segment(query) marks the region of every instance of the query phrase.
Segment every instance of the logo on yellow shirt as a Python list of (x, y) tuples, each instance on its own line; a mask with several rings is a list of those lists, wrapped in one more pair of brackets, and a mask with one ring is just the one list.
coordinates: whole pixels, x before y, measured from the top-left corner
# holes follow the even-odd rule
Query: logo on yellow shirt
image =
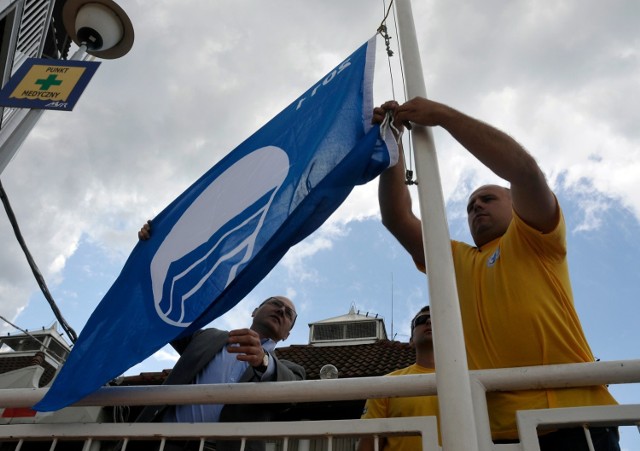
[(487, 267), (493, 267), (499, 258), (500, 256), (500, 248), (498, 247), (488, 260), (487, 263)]

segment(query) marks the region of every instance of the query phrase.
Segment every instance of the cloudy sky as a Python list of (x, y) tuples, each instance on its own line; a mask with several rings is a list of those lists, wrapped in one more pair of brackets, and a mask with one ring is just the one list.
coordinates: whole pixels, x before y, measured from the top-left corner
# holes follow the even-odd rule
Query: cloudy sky
[[(103, 62), (73, 112), (47, 112), (1, 176), (28, 245), (65, 317), (78, 333), (117, 275), (136, 241), (137, 230), (222, 157), (268, 121), (376, 32), (385, 11), (382, 3), (369, 0), (335, 1), (184, 0), (180, 2), (149, 0), (121, 0), (137, 31), (133, 49), (125, 58)], [(505, 1), (415, 0), (413, 6), (428, 95), (509, 132), (536, 157), (559, 198), (567, 219), (570, 261), (576, 305), (595, 355), (602, 360), (638, 359), (638, 293), (635, 285), (640, 272), (640, 69), (640, 4), (635, 0), (570, 0), (561, 2)], [(411, 314), (428, 301), (426, 281), (379, 222), (375, 181), (357, 190), (320, 230), (292, 250), (251, 295), (216, 323), (221, 327), (246, 327), (251, 309), (266, 296), (279, 293), (293, 297), (300, 315), (297, 328), (284, 345), (308, 342), (308, 323), (346, 313), (350, 307), (384, 316), (389, 335), (406, 342)], [(28, 329), (48, 326), (54, 321), (5, 217), (0, 219), (0, 279), (1, 315)], [(444, 133), (434, 131), (452, 238), (469, 240), (464, 213), (465, 198), (476, 184), (498, 181)], [(379, 43), (374, 101), (404, 100), (397, 55), (392, 59), (394, 90), (381, 39)], [(165, 349), (129, 372), (170, 369), (175, 357)], [(640, 389), (618, 385), (611, 390), (623, 403), (640, 403)], [(638, 433), (624, 430), (625, 448), (639, 449)], [(398, 43), (392, 18), (389, 23), (394, 49)], [(11, 326), (0, 324), (1, 332), (13, 331)]]

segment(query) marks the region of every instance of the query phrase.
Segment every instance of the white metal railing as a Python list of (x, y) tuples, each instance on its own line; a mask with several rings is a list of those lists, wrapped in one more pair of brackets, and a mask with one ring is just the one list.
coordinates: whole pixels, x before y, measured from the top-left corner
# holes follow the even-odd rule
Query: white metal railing
[(592, 441), (588, 432), (588, 426), (609, 426), (640, 425), (640, 405), (621, 405), (617, 406), (601, 406), (586, 408), (563, 408), (521, 411), (517, 413), (517, 421), (522, 449), (528, 451), (540, 451), (537, 434), (537, 430), (552, 429), (567, 427), (584, 427), (588, 442)]
[[(503, 391), (640, 382), (640, 360), (618, 361), (474, 371), (470, 372), (473, 389), (475, 416), (480, 430), (478, 438), (479, 449), (537, 451), (536, 428), (584, 425), (640, 425), (640, 405), (631, 405), (528, 411), (517, 413), (521, 443), (512, 445), (495, 445), (491, 442), (484, 396), (487, 391)], [(340, 380), (175, 386), (106, 387), (78, 402), (76, 406), (150, 405), (174, 404), (306, 402), (320, 402), (332, 400), (354, 400), (378, 397), (420, 396), (436, 394), (435, 374), (394, 377), (372, 377)], [(82, 431), (94, 433), (96, 438), (161, 436), (168, 437), (183, 437), (188, 433), (195, 437), (213, 434), (223, 437), (288, 437), (341, 435), (345, 426), (352, 436), (374, 434), (398, 433), (392, 421), (348, 420), (348, 422), (307, 422), (285, 423), (217, 425), (205, 435), (195, 425), (175, 425), (178, 429), (172, 432), (173, 425), (114, 424), (66, 427), (41, 424), (0, 426), (0, 437), (47, 437), (63, 434), (68, 429), (79, 435)], [(17, 407), (34, 405), (48, 389), (13, 389), (0, 391), (0, 407)], [(419, 433), (433, 441), (436, 436), (427, 424), (418, 432), (411, 419), (402, 419), (403, 433)]]
[(437, 425), (435, 417), (411, 417), (379, 420), (348, 420), (285, 422), (273, 422), (261, 427), (255, 423), (231, 423), (165, 424), (157, 423), (135, 424), (66, 424), (12, 425), (0, 427), (0, 440), (20, 438), (25, 441), (45, 440), (54, 437), (58, 442), (83, 441), (85, 446), (100, 442), (125, 442), (122, 451), (126, 451), (126, 444), (141, 440), (156, 442), (156, 449), (160, 449), (168, 440), (178, 440), (193, 439), (203, 442), (210, 438), (220, 440), (235, 440), (244, 441), (257, 438), (268, 440), (284, 438), (282, 442), (282, 450), (286, 451), (292, 439), (302, 440), (316, 438), (326, 439), (326, 448), (331, 450), (336, 439), (346, 437), (355, 439), (364, 436), (378, 435), (382, 431), (387, 435), (421, 435), (423, 451), (436, 451), (440, 449), (437, 439)]
[[(270, 383), (216, 384), (211, 385), (104, 387), (73, 405), (80, 406), (146, 405), (228, 403), (317, 402), (331, 400), (352, 400), (376, 397), (390, 397), (431, 395), (436, 394), (435, 374), (407, 375), (400, 378), (380, 377)], [(623, 360), (617, 361), (523, 367), (486, 370), (474, 370), (469, 372), (471, 379), (477, 381), (487, 391), (509, 391), (548, 388), (559, 388), (611, 384), (640, 383), (640, 360)], [(17, 407), (36, 404), (47, 392), (48, 388), (0, 390), (0, 407)]]

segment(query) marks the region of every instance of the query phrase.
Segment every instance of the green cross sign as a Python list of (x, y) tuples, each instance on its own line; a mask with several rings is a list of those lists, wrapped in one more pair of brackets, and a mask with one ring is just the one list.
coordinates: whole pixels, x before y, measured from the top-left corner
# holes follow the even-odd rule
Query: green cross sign
[(47, 91), (52, 86), (57, 86), (62, 84), (62, 80), (57, 80), (57, 75), (53, 74), (51, 74), (45, 79), (39, 79), (35, 81), (35, 84), (38, 84), (42, 86), (38, 89), (41, 90)]
[[(93, 75), (101, 63), (93, 61), (57, 60), (38, 58), (28, 58), (9, 79), (4, 86), (0, 86), (0, 112), (3, 107), (20, 108), (43, 109), (62, 111), (72, 111), (74, 106)], [(0, 0), (0, 4), (6, 1)], [(0, 30), (0, 42), (2, 33)]]

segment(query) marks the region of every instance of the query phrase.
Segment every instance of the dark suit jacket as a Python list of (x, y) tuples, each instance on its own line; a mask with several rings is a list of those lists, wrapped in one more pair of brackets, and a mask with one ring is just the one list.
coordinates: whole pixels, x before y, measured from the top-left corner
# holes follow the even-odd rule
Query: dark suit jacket
[[(176, 340), (171, 344), (181, 356), (163, 384), (167, 385), (192, 384), (197, 374), (204, 368), (227, 343), (228, 331), (211, 328), (198, 331), (194, 335)], [(221, 411), (220, 422), (259, 422), (270, 421), (275, 413), (283, 406), (264, 404), (238, 404), (236, 405), (225, 405)], [(276, 365), (273, 381), (287, 381), (302, 380), (306, 377), (304, 368), (292, 362), (277, 359), (274, 354), (270, 352), (270, 357)], [(135, 421), (137, 422), (153, 422), (162, 420), (162, 416), (169, 406), (146, 406)], [(242, 376), (239, 382), (259, 382), (253, 368), (249, 367)], [(255, 450), (259, 451), (264, 449), (264, 442), (247, 441), (246, 446), (247, 451)], [(238, 449), (239, 449), (239, 442), (219, 442), (218, 449)]]

